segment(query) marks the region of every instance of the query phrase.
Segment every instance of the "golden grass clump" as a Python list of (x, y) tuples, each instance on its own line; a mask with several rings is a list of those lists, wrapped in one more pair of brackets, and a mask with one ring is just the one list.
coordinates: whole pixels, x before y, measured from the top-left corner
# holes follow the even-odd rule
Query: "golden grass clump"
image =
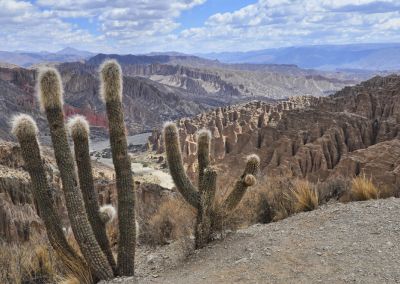
[(291, 190), (291, 194), (293, 199), (293, 207), (295, 212), (302, 212), (315, 210), (319, 204), (319, 195), (316, 187), (312, 185), (309, 181), (305, 180), (297, 180), (294, 182), (294, 186)]
[(47, 245), (40, 243), (36, 244), (33, 242), (29, 242), (25, 243), (15, 243), (17, 244), (4, 243), (0, 244), (0, 283), (14, 283), (18, 284), (23, 283), (54, 283), (60, 272), (59, 269), (57, 259), (54, 253)]
[(361, 175), (352, 179), (351, 187), (351, 191), (350, 193), (352, 201), (361, 201), (373, 199), (378, 199), (379, 197), (379, 191), (377, 187), (373, 184), (372, 179), (368, 178), (367, 179), (365, 175)]
[(60, 280), (58, 284), (79, 284), (81, 283), (76, 277), (70, 276), (69, 277), (63, 278)]

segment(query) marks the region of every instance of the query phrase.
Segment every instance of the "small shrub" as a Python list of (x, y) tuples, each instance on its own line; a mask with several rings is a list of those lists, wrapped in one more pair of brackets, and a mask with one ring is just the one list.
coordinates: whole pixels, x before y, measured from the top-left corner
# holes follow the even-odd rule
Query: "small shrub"
[(268, 202), (270, 206), (270, 212), (272, 221), (276, 221), (284, 219), (294, 213), (293, 199), (291, 196), (290, 191), (293, 186), (292, 180), (284, 177), (280, 177), (278, 178), (270, 178), (267, 182), (264, 188)]
[[(291, 179), (280, 177), (268, 177), (265, 182), (261, 181), (247, 192), (245, 196), (234, 212), (226, 217), (222, 222), (223, 229), (234, 229), (246, 227), (255, 223), (268, 223), (272, 221), (277, 221), (285, 218), (294, 213), (293, 206), (293, 199), (290, 193), (290, 190), (293, 186)], [(223, 197), (219, 197), (216, 201), (223, 199)]]
[(354, 178), (353, 178), (351, 186), (351, 199), (354, 201), (361, 201), (373, 199), (377, 199), (379, 196), (379, 191), (377, 187), (373, 184), (372, 180), (365, 177), (365, 175), (361, 175), (363, 176), (358, 176)]
[[(260, 208), (260, 204), (262, 201), (260, 192), (254, 189), (248, 190), (246, 194), (235, 210), (228, 214), (222, 211), (224, 208), (220, 206), (213, 206), (213, 225), (212, 223), (213, 232), (223, 232), (227, 230), (234, 230), (246, 227), (251, 225), (255, 223), (262, 222), (259, 217), (262, 213), (259, 211), (265, 211)], [(225, 198), (223, 194), (217, 194), (215, 202), (216, 204), (220, 204)]]
[(302, 212), (315, 210), (319, 204), (319, 197), (318, 192), (315, 187), (309, 182), (305, 180), (295, 180), (294, 186), (291, 190), (293, 200), (294, 212)]
[(155, 214), (150, 218), (148, 231), (143, 233), (147, 235), (149, 244), (154, 245), (162, 245), (169, 244), (172, 240), (176, 240), (181, 238), (188, 237), (192, 234), (193, 227), (194, 225), (195, 213), (187, 203), (180, 198), (174, 198), (161, 204), (161, 205)]
[(28, 243), (20, 243), (14, 244), (4, 243), (0, 244), (0, 283), (50, 283), (55, 283), (58, 274), (60, 273), (57, 260), (53, 250), (43, 243), (26, 242)]
[(351, 180), (347, 178), (340, 176), (336, 176), (338, 177), (333, 177), (323, 182), (318, 182), (317, 187), (319, 195), (319, 202), (324, 203), (330, 201), (331, 199), (336, 200), (344, 200), (348, 199), (349, 194), (351, 186)]

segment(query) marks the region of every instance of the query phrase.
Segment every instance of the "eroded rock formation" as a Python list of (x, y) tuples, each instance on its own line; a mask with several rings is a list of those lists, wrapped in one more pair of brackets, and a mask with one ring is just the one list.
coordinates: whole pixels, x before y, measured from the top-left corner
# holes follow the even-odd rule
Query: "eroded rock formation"
[[(182, 141), (185, 148), (189, 144), (197, 129), (208, 128), (213, 135), (213, 157), (217, 165), (223, 163), (233, 166), (240, 157), (255, 152), (261, 157), (262, 175), (280, 175), (294, 177), (307, 178), (313, 181), (322, 181), (341, 174), (348, 177), (353, 175), (366, 174), (378, 182), (398, 191), (398, 168), (400, 164), (399, 142), (400, 100), (400, 76), (393, 75), (386, 77), (377, 77), (353, 87), (347, 87), (330, 97), (307, 99), (301, 97), (273, 105), (256, 102), (219, 109), (179, 123), (181, 131), (187, 137)], [(187, 151), (185, 158), (189, 171), (196, 171), (196, 166), (191, 163), (196, 152)]]

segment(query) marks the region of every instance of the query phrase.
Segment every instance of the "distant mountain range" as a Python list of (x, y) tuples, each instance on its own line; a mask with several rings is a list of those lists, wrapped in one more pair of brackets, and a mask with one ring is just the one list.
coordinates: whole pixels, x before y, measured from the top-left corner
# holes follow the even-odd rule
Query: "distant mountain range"
[(385, 70), (400, 70), (400, 43), (391, 43), (387, 44), (361, 44), (339, 45), (318, 45), (310, 46), (290, 47), (242, 52), (224, 52), (218, 53), (196, 54), (201, 57), (220, 61), (226, 63), (245, 63), (268, 64), (294, 64), (302, 68), (307, 68), (327, 70), (355, 69), (384, 71)]
[(17, 65), (23, 67), (29, 67), (36, 64), (55, 62), (63, 63), (64, 62), (71, 62), (83, 60), (91, 57), (96, 55), (90, 52), (79, 50), (72, 48), (68, 47), (56, 52), (38, 52), (16, 51), (11, 52), (9, 51), (0, 51), (0, 62), (4, 64), (12, 64)]
[[(383, 44), (364, 44), (330, 45), (299, 46), (241, 52), (202, 53), (194, 55), (171, 51), (169, 52), (154, 52), (146, 54), (134, 55), (123, 55), (113, 54), (112, 57), (118, 59), (123, 57), (126, 63), (133, 64), (170, 63), (173, 61), (177, 64), (192, 65), (208, 67), (212, 66), (217, 67), (223, 64), (235, 64), (290, 65), (305, 69), (313, 69), (329, 71), (347, 71), (360, 73), (366, 71), (396, 71), (400, 70), (400, 43), (387, 43)], [(68, 47), (56, 52), (0, 51), (0, 65), (12, 64), (24, 67), (30, 67), (33, 65), (44, 63), (59, 63), (89, 60), (87, 61), (101, 60), (111, 55), (97, 54)]]

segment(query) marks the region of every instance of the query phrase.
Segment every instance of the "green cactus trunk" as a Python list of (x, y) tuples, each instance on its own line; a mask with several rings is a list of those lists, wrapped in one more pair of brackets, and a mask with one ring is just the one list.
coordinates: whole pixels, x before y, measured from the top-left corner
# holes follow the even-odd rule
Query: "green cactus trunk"
[(198, 168), (198, 184), (200, 199), (196, 221), (195, 234), (195, 247), (198, 248), (204, 247), (205, 244), (209, 242), (211, 233), (211, 216), (212, 204), (214, 199), (216, 186), (216, 172), (208, 168), (210, 163), (210, 150), (211, 134), (207, 131), (202, 131), (198, 133), (197, 146)]
[(170, 123), (166, 125), (164, 129), (164, 139), (165, 147), (169, 169), (174, 182), (178, 190), (182, 195), (187, 202), (192, 206), (197, 209), (200, 203), (200, 199), (199, 194), (196, 189), (191, 182), (189, 178), (186, 174), (183, 164), (179, 139), (178, 131), (175, 124)]
[(197, 148), (198, 168), (198, 184), (200, 189), (201, 187), (205, 169), (209, 166), (210, 162), (210, 146), (211, 134), (207, 131), (203, 131), (198, 134)]
[(118, 194), (119, 237), (117, 266), (118, 274), (122, 276), (129, 276), (134, 275), (135, 246), (136, 242), (135, 201), (133, 178), (130, 159), (128, 155), (124, 118), (122, 107), (122, 75), (119, 65), (113, 61), (104, 62), (101, 72), (103, 88), (103, 94), (106, 104), (106, 109), (109, 122), (110, 142), (114, 167), (116, 175), (116, 183)]
[(36, 135), (18, 135), (18, 140), (20, 144), (23, 158), (25, 162), (25, 166), (31, 178), (33, 196), (36, 202), (40, 216), (44, 223), (50, 243), (57, 253), (75, 263), (85, 266), (85, 262), (76, 254), (66, 239), (61, 226), (61, 221), (55, 209), (50, 197), (50, 190), (40, 152), (40, 148), (37, 139)]
[[(54, 149), (55, 158), (59, 169), (69, 218), (72, 230), (83, 255), (97, 279), (109, 279), (113, 277), (113, 271), (107, 260), (96, 239), (86, 213), (81, 192), (78, 186), (78, 181), (73, 158), (68, 142), (64, 120), (64, 116), (62, 108), (61, 99), (59, 99), (60, 103), (47, 104), (44, 101), (44, 107), (49, 124), (51, 137)], [(43, 75), (39, 85), (41, 88), (42, 96), (46, 99), (48, 98), (61, 97), (61, 87), (57, 88), (57, 86), (61, 86), (56, 70), (48, 71)]]
[(106, 256), (110, 265), (116, 274), (116, 265), (107, 236), (105, 223), (101, 219), (99, 213), (98, 195), (94, 187), (94, 183), (91, 162), (89, 152), (89, 146), (88, 133), (72, 133), (72, 137), (74, 142), (74, 152), (78, 170), (79, 182), (89, 220), (96, 238), (103, 252)]
[(200, 193), (200, 204), (197, 215), (196, 219), (195, 236), (195, 248), (198, 249), (203, 247), (211, 240), (213, 220), (214, 213), (213, 210), (213, 203), (215, 196), (217, 175), (216, 171), (211, 168), (205, 169), (201, 184), (199, 185)]

